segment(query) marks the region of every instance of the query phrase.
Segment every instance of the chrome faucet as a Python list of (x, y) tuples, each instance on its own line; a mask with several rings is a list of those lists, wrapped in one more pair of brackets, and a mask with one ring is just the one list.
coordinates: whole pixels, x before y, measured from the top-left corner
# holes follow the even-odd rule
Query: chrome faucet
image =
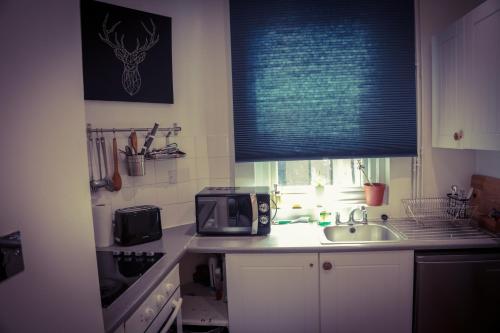
[[(368, 223), (367, 218), (367, 210), (365, 206), (363, 204), (362, 206), (353, 208), (350, 212), (349, 215), (349, 224), (359, 223), (366, 224)], [(362, 215), (361, 220), (355, 220), (354, 215), (357, 210), (359, 210), (360, 211)]]
[[(363, 204), (362, 206), (356, 207), (352, 209), (349, 213), (349, 217), (348, 221), (344, 222), (340, 222), (340, 215), (337, 211), (335, 221), (337, 225), (340, 224), (344, 224), (353, 225), (356, 223), (366, 224), (368, 223), (367, 216), (367, 210), (366, 208)], [(362, 216), (360, 220), (355, 220), (354, 215), (358, 210), (361, 212)]]

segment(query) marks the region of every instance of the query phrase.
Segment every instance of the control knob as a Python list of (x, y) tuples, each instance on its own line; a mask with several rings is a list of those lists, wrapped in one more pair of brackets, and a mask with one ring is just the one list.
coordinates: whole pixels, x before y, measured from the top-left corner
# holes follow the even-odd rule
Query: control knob
[(144, 317), (143, 317), (146, 322), (152, 320), (155, 314), (155, 312), (152, 308), (148, 307), (144, 310)]
[(166, 295), (169, 296), (174, 290), (175, 289), (173, 284), (171, 283), (165, 283), (163, 287), (163, 289)]
[(164, 295), (158, 294), (155, 298), (157, 307), (160, 308), (164, 305), (166, 298)]
[(266, 216), (261, 216), (260, 215), (259, 220), (260, 223), (265, 225), (266, 224), (269, 222), (269, 218)]
[(262, 213), (266, 213), (269, 209), (269, 205), (267, 203), (263, 202), (261, 202), (258, 207), (260, 212)]

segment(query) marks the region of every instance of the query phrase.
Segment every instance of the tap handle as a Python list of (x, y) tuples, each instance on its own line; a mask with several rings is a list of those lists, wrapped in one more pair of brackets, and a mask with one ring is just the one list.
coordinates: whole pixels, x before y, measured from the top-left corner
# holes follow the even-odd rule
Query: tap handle
[(367, 223), (368, 221), (367, 215), (367, 211), (366, 206), (362, 205), (360, 209), (361, 209), (362, 215), (362, 223)]

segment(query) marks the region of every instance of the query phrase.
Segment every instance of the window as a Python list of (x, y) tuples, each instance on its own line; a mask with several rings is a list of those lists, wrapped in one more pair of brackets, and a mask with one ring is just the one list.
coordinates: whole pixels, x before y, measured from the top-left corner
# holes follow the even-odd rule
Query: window
[[(315, 0), (230, 0), (230, 10), (235, 151), (236, 162), (312, 160), (366, 157), (416, 156), (416, 106), (414, 8), (413, 0)], [(293, 162), (297, 173), (293, 182), (303, 182), (314, 177), (313, 169), (318, 170), (322, 168), (313, 164)]]
[[(363, 183), (366, 181), (357, 166), (356, 159), (340, 159), (331, 160), (276, 161), (268, 162), (236, 163), (236, 186), (269, 186), (272, 190), (276, 183), (283, 199), (281, 207), (284, 211), (296, 204), (308, 209), (328, 209), (336, 205), (350, 206), (364, 202)], [(361, 159), (372, 182), (382, 182), (386, 183), (389, 178), (389, 158), (383, 158)]]
[[(289, 161), (282, 161), (278, 162), (278, 183), (280, 186), (301, 185), (323, 186), (334, 185), (341, 188), (354, 187), (361, 187), (363, 183), (360, 171), (358, 169), (356, 159), (343, 159), (333, 160), (327, 159), (325, 160)], [(367, 159), (362, 160), (363, 165), (367, 165)]]

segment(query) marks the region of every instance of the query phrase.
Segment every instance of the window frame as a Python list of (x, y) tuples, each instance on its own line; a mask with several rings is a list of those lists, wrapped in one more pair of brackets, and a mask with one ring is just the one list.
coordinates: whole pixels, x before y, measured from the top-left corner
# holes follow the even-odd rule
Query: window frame
[[(278, 185), (278, 189), (282, 195), (314, 195), (318, 196), (318, 191), (322, 194), (326, 193), (331, 196), (334, 201), (346, 204), (359, 204), (365, 202), (364, 191), (363, 186), (346, 186), (340, 187), (334, 184), (330, 184), (322, 186), (315, 186), (311, 184), (309, 185)], [(274, 192), (274, 185), (279, 184), (278, 179), (278, 161), (270, 162), (245, 162), (253, 165), (254, 177), (254, 185), (261, 186), (267, 186)], [(381, 182), (386, 184), (390, 178), (389, 175), (390, 158), (368, 158), (363, 160), (365, 164), (367, 174), (373, 182)], [(238, 175), (236, 176), (236, 185), (239, 186)]]

